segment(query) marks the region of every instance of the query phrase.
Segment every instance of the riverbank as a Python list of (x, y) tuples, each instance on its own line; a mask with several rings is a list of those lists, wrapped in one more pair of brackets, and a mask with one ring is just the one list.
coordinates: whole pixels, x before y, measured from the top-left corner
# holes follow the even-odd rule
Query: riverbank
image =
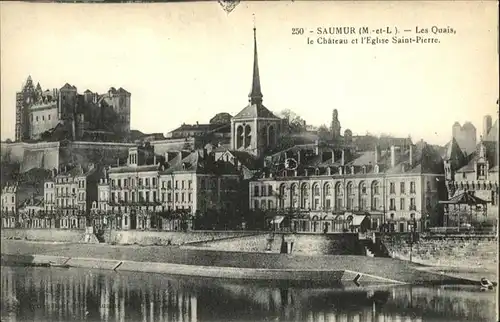
[(134, 245), (124, 246), (101, 244), (93, 244), (49, 243), (9, 240), (2, 240), (1, 246), (2, 262), (35, 263), (52, 262), (60, 264), (67, 264), (74, 267), (81, 267), (163, 273), (167, 274), (250, 279), (333, 280), (340, 278), (342, 282), (359, 283), (441, 284), (476, 284), (477, 280), (473, 281), (429, 271), (424, 266), (390, 258), (373, 258), (365, 256), (342, 255), (314, 256), (277, 254), (229, 252), (191, 249), (182, 249), (178, 247), (152, 246), (145, 247)]

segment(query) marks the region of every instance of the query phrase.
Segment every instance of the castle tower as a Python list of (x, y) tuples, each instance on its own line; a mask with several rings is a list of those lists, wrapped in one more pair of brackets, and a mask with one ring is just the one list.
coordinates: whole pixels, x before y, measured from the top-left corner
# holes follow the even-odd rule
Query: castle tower
[(330, 129), (333, 140), (337, 140), (340, 139), (341, 127), (340, 121), (339, 121), (338, 117), (338, 113), (337, 109), (334, 109), (332, 115), (332, 120)]
[(16, 92), (16, 113), (15, 136), (15, 141), (23, 141), (29, 139), (30, 135), (30, 121), (29, 114), (30, 108), (35, 101), (36, 97), (36, 91), (31, 76), (28, 76), (26, 82), (20, 92)]
[(130, 110), (131, 94), (127, 91), (121, 87), (117, 90), (112, 87), (108, 92), (112, 103), (113, 109), (116, 115), (116, 122), (113, 130), (117, 133), (122, 133), (124, 134), (130, 132)]
[(76, 119), (77, 93), (77, 88), (67, 83), (59, 90), (58, 105), (58, 117), (68, 129), (72, 136), (71, 138), (73, 141), (76, 137), (76, 127), (75, 123)]
[(257, 49), (256, 30), (255, 25), (253, 29), (254, 35), (254, 48), (253, 71), (251, 89), (248, 98), (249, 102), (247, 106), (231, 119), (231, 148), (234, 150), (240, 150), (248, 152), (259, 157), (263, 156), (265, 152), (277, 146), (281, 130), (282, 120), (276, 116), (263, 105), (263, 95), (261, 89), (260, 75), (259, 71)]

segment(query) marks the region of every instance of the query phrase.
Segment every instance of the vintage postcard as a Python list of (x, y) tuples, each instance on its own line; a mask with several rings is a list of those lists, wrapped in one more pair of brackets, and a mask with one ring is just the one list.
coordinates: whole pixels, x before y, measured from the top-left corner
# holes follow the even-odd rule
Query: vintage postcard
[(0, 5), (1, 79), (1, 321), (498, 321), (498, 178), (498, 114), (499, 108), (498, 1), (212, 1), (120, 3), (53, 3), (1, 1)]

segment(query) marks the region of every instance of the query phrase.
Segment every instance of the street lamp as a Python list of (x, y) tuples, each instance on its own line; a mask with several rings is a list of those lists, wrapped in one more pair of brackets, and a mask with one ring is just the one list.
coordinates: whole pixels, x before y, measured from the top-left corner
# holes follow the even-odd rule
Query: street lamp
[(416, 227), (416, 219), (413, 217), (408, 225), (409, 226), (410, 234), (409, 238), (410, 244), (410, 262), (412, 262), (412, 258), (413, 244), (415, 242), (416, 232), (415, 233)]

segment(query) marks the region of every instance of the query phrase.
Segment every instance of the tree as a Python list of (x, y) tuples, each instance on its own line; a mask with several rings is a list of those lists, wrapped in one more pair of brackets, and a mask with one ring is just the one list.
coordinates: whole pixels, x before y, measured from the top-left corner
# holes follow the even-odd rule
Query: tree
[(331, 139), (331, 134), (327, 126), (323, 124), (318, 129), (317, 133), (320, 140), (327, 140)]
[(281, 117), (287, 121), (288, 131), (291, 133), (300, 133), (306, 131), (306, 123), (304, 119), (303, 119), (298, 115), (292, 111), (288, 109), (287, 109), (280, 112), (279, 115)]

